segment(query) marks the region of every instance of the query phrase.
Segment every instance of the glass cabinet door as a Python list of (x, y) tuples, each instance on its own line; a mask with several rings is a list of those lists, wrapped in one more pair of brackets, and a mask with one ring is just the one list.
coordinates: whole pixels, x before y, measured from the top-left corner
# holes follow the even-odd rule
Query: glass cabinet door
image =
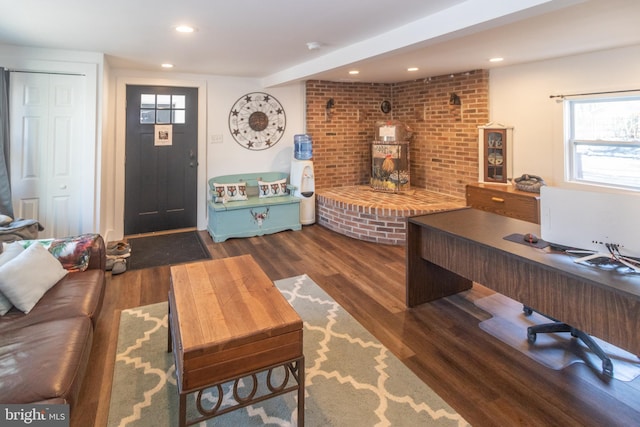
[(484, 181), (489, 182), (496, 182), (507, 183), (508, 160), (507, 145), (507, 136), (506, 129), (485, 129), (484, 134), (484, 165), (480, 166), (484, 168)]

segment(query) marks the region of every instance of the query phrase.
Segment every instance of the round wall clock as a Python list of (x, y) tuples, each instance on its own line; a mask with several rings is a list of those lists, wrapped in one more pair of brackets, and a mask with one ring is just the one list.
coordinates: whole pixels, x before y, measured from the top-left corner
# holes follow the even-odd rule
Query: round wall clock
[(283, 108), (276, 98), (268, 94), (260, 92), (253, 92), (245, 95), (237, 100), (231, 108), (229, 116), (229, 129), (236, 142), (248, 150), (262, 150), (270, 148), (280, 140), (284, 133), (286, 125), (286, 116)]

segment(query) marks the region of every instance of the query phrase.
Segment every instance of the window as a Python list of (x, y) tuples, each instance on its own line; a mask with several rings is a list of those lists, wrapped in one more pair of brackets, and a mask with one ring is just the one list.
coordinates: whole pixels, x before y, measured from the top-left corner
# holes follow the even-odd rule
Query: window
[(612, 186), (620, 188), (640, 190), (640, 95), (631, 97), (618, 97), (583, 99), (566, 101), (568, 108), (567, 122), (568, 126), (567, 148), (569, 163), (569, 180), (589, 184)]
[(181, 95), (141, 94), (140, 124), (185, 124), (186, 95)]

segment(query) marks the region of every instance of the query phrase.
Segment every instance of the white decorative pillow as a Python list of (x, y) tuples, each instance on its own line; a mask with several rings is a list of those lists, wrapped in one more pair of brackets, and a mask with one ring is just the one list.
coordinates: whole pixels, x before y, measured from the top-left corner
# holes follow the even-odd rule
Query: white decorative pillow
[(234, 201), (247, 200), (247, 192), (246, 183), (213, 183), (213, 189), (211, 190), (213, 197), (214, 202), (221, 202)]
[(287, 194), (287, 188), (286, 179), (283, 179), (269, 182), (265, 181), (258, 181), (259, 195), (260, 198), (273, 197), (282, 196)]
[[(4, 243), (2, 245), (4, 250), (0, 254), (0, 267), (5, 264), (12, 260), (25, 250), (19, 242), (9, 243), (10, 244)], [(13, 304), (5, 296), (1, 291), (0, 294), (0, 316), (4, 315), (12, 308)]]
[(0, 267), (0, 290), (11, 302), (17, 308), (25, 313), (29, 312), (49, 289), (68, 273), (56, 258), (43, 246), (38, 243), (30, 246), (16, 257)]
[(2, 243), (3, 249), (2, 253), (0, 253), (0, 267), (16, 257), (26, 249), (21, 245), (20, 241), (10, 243)]
[(10, 311), (13, 306), (13, 305), (1, 292), (0, 294), (0, 316), (4, 316), (8, 311)]

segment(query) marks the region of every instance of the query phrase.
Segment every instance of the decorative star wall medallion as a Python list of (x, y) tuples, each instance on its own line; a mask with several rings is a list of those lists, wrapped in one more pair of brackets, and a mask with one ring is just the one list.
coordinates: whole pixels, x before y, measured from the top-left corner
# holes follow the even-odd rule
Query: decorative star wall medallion
[(229, 129), (236, 142), (245, 148), (256, 151), (268, 149), (277, 143), (283, 135), (286, 127), (286, 117), (284, 109), (277, 99), (268, 94), (260, 92), (253, 92), (245, 95), (236, 101), (230, 110), (229, 119)]

